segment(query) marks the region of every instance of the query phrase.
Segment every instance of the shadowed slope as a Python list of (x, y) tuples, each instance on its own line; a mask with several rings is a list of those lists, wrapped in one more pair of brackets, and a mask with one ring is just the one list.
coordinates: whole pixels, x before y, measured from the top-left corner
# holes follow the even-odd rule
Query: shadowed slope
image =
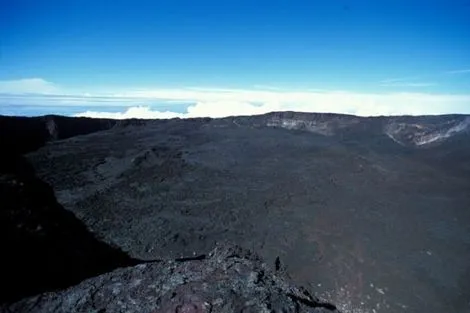
[(0, 197), (1, 201), (0, 216), (0, 245), (2, 249), (2, 266), (0, 270), (0, 290), (0, 302), (12, 301), (43, 292), (67, 287), (77, 283), (84, 279), (112, 270), (118, 267), (136, 264), (138, 263), (121, 251), (97, 240), (86, 228), (84, 224), (75, 217), (73, 213), (65, 210), (57, 203), (52, 188), (35, 176), (32, 168), (23, 157), (5, 156), (1, 157), (0, 168)]

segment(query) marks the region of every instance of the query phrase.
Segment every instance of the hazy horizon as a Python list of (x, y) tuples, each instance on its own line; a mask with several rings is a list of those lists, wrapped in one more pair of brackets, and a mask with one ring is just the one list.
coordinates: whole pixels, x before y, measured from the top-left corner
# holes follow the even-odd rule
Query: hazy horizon
[(128, 118), (215, 117), (259, 114), (276, 111), (326, 112), (366, 116), (391, 115), (470, 114), (470, 5), (468, 1), (385, 1), (378, 3), (367, 1), (341, 1), (319, 2), (295, 1), (229, 1), (222, 3), (215, 1), (190, 2), (117, 1), (110, 5), (87, 0), (78, 2), (17, 0), (1, 2), (0, 11), (0, 114), (32, 116), (50, 114), (97, 117)]

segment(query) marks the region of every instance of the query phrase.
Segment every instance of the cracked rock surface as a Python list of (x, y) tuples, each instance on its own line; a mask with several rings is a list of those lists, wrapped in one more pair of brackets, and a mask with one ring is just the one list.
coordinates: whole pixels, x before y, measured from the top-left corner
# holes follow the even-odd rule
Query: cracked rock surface
[(131, 267), (118, 269), (112, 272), (90, 279), (61, 292), (43, 294), (0, 308), (0, 312), (47, 313), (72, 312), (98, 312), (159, 313), (246, 312), (313, 312), (317, 313), (338, 312), (333, 305), (319, 301), (305, 289), (295, 287), (289, 283), (289, 278), (283, 270), (272, 270), (255, 255), (237, 246), (222, 245), (215, 248), (209, 255), (193, 259), (146, 263)]

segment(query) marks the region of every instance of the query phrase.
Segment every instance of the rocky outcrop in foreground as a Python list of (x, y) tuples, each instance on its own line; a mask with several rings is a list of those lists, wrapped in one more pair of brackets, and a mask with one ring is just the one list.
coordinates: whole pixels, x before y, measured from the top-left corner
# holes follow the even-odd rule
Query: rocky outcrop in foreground
[(307, 290), (290, 285), (287, 276), (276, 261), (276, 270), (272, 270), (256, 256), (238, 247), (224, 245), (216, 248), (207, 256), (163, 262), (151, 262), (117, 270), (85, 281), (62, 292), (44, 294), (20, 301), (9, 306), (0, 307), (0, 312), (48, 313), (59, 312), (133, 312), (166, 313), (177, 312), (181, 313), (224, 312), (312, 312), (320, 313), (338, 312), (334, 306), (320, 301), (309, 294)]

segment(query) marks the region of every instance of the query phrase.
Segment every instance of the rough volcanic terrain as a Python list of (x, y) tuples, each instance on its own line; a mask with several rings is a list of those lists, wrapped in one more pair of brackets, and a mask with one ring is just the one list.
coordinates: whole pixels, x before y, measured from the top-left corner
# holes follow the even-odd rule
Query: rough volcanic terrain
[(88, 280), (78, 285), (61, 292), (45, 294), (27, 299), (0, 309), (5, 311), (29, 313), (90, 312), (118, 312), (139, 313), (143, 312), (164, 313), (202, 313), (217, 312), (224, 313), (241, 312), (332, 313), (339, 313), (334, 306), (320, 301), (303, 288), (298, 288), (290, 284), (287, 276), (280, 270), (273, 271), (254, 255), (237, 247), (218, 247), (207, 256), (197, 260), (189, 260), (149, 263), (121, 269)]
[[(118, 247), (135, 259), (148, 260), (167, 260), (209, 253), (218, 243), (231, 242), (256, 252), (269, 263), (281, 260), (296, 283), (307, 285), (321, 298), (336, 304), (346, 312), (470, 312), (470, 117), (461, 115), (417, 117), (388, 117), (366, 118), (345, 115), (280, 112), (258, 116), (217, 119), (202, 119), (111, 122), (104, 120), (81, 120), (96, 125), (88, 135), (60, 137), (60, 127), (49, 127), (46, 146), (26, 155), (40, 179), (52, 186), (59, 203), (78, 218), (99, 238), (112, 247)], [(17, 149), (22, 152), (37, 149), (33, 147)]]

